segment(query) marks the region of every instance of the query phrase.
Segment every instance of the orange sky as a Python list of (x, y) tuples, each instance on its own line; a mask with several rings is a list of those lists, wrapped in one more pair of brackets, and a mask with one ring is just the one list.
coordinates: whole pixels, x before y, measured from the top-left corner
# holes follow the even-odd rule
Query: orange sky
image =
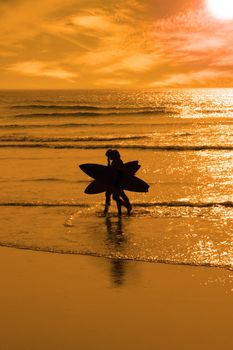
[(233, 22), (216, 19), (208, 11), (204, 0), (77, 0), (42, 0), (38, 1), (26, 0), (0, 0), (0, 89), (29, 88), (120, 88), (149, 87), (198, 87), (233, 86)]

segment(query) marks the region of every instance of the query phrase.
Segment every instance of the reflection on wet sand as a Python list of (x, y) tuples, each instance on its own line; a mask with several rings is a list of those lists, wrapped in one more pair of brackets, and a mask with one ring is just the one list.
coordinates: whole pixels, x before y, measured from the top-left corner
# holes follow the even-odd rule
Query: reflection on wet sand
[[(125, 243), (126, 243), (126, 237), (124, 233), (124, 228), (121, 217), (113, 218), (106, 216), (106, 220), (105, 220), (107, 232), (107, 240), (108, 244), (110, 244), (115, 251), (119, 253), (123, 251)], [(114, 285), (119, 286), (123, 285), (125, 280), (126, 265), (126, 261), (119, 259), (114, 259), (112, 260), (111, 261), (111, 265), (110, 274)]]

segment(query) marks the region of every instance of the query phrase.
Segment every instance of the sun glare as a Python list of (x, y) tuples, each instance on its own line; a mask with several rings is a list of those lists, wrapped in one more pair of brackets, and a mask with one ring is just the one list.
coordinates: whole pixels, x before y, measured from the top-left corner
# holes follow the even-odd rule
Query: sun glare
[(207, 0), (207, 4), (208, 8), (213, 15), (217, 18), (221, 19), (222, 20), (228, 20), (233, 19), (233, 0)]

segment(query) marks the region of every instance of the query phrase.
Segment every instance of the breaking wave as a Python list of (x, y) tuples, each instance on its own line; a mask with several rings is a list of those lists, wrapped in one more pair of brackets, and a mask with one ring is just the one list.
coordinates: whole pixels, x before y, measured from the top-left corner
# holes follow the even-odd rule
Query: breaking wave
[(201, 267), (211, 267), (224, 268), (232, 271), (233, 269), (231, 264), (221, 262), (217, 263), (208, 262), (202, 261), (203, 262), (191, 261), (182, 261), (177, 259), (159, 258), (156, 256), (151, 256), (139, 255), (133, 256), (132, 254), (122, 253), (112, 251), (108, 253), (104, 252), (93, 251), (89, 249), (84, 249), (80, 250), (76, 249), (61, 248), (45, 246), (44, 247), (38, 246), (28, 245), (12, 242), (0, 241), (0, 246), (3, 247), (14, 248), (18, 249), (36, 251), (52, 253), (57, 254), (66, 254), (75, 255), (90, 256), (99, 258), (103, 258), (116, 261), (134, 261), (165, 264), (174, 265), (186, 266)]

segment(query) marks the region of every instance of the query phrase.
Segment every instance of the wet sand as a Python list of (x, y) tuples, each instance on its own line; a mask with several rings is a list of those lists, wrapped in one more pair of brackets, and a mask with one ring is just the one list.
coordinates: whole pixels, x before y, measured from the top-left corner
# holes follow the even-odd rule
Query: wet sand
[(196, 267), (134, 262), (122, 262), (83, 256), (55, 254), (5, 248), (1, 248), (0, 280), (1, 320), (1, 349), (9, 350), (31, 349), (35, 350), (84, 349), (116, 349), (203, 350), (230, 350), (233, 346), (232, 329), (233, 283), (232, 285), (233, 273), (225, 269)]

